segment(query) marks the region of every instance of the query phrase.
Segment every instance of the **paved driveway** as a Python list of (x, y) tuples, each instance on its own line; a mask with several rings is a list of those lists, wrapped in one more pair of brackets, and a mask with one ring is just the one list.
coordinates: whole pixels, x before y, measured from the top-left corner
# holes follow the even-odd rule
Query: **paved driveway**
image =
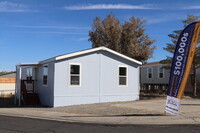
[(199, 133), (200, 129), (200, 125), (148, 125), (122, 125), (114, 124), (116, 125), (101, 124), (81, 123), (65, 122), (61, 122), (49, 120), (34, 119), (17, 117), (3, 116), (0, 115), (0, 133)]

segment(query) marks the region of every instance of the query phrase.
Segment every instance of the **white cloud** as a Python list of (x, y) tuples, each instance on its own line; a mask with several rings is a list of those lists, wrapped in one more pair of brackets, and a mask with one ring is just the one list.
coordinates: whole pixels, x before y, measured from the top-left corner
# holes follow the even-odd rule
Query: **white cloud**
[(152, 24), (164, 22), (170, 21), (171, 20), (165, 17), (160, 17), (158, 18), (148, 18), (146, 19), (148, 24)]
[(84, 41), (88, 40), (89, 37), (84, 37), (86, 38), (79, 38), (76, 40), (80, 41)]
[(154, 16), (151, 17), (147, 16), (149, 17), (144, 17), (144, 20), (148, 21), (147, 22), (147, 24), (153, 24), (167, 22), (177, 20), (183, 20), (185, 16), (185, 15), (178, 13), (176, 14), (172, 13), (169, 13), (165, 14), (161, 14)]
[[(33, 33), (40, 34), (62, 34), (77, 35), (87, 35), (88, 33), (88, 29), (89, 31), (90, 27), (86, 27), (70, 26), (48, 26), (42, 25), (38, 26), (28, 25), (13, 25), (11, 26), (16, 28), (23, 29), (27, 29), (30, 31), (22, 31), (20, 32), (27, 33), (31, 33), (35, 34)], [(52, 30), (54, 31), (51, 31)]]
[(91, 28), (89, 27), (79, 27), (75, 26), (77, 27), (73, 26), (43, 26), (45, 25), (41, 26), (37, 26), (25, 25), (27, 26), (23, 25), (16, 25), (12, 27), (23, 28), (32, 28), (47, 29), (67, 29), (80, 30), (84, 30), (84, 29), (88, 30)]
[(181, 9), (200, 9), (200, 6), (189, 6), (188, 7), (184, 7)]
[(23, 4), (14, 3), (6, 1), (2, 1), (1, 3), (0, 1), (0, 12), (37, 12), (37, 10), (31, 10), (27, 8), (29, 7)]
[(78, 32), (62, 32), (48, 31), (26, 31), (24, 32), (23, 30), (23, 33), (27, 33), (36, 34), (61, 34), (74, 35), (85, 35), (88, 33)]
[(154, 5), (147, 5), (149, 4), (143, 5), (136, 5), (120, 4), (92, 4), (94, 5), (90, 4), (86, 4), (86, 5), (67, 6), (63, 7), (67, 10), (94, 10), (109, 9), (127, 9), (132, 10), (141, 9), (145, 10), (150, 9), (157, 9), (159, 8), (155, 8)]

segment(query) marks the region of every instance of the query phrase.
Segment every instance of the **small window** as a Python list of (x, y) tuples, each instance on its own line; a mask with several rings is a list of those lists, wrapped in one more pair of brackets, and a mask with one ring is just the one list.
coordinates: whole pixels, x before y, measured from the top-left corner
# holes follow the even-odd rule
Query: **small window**
[(159, 69), (159, 78), (164, 78), (164, 70), (161, 66)]
[(31, 83), (32, 83), (32, 68), (27, 68), (26, 71), (26, 79), (28, 84)]
[(70, 67), (70, 85), (73, 86), (80, 86), (80, 65), (75, 64), (71, 64)]
[(126, 86), (127, 84), (127, 67), (119, 67), (119, 85), (122, 86)]
[(27, 68), (26, 70), (26, 74), (27, 80), (32, 80), (32, 68)]
[(148, 78), (152, 78), (153, 76), (152, 72), (153, 74), (153, 72), (152, 68), (147, 68), (147, 74)]
[(48, 66), (43, 66), (43, 85), (47, 85), (48, 81)]

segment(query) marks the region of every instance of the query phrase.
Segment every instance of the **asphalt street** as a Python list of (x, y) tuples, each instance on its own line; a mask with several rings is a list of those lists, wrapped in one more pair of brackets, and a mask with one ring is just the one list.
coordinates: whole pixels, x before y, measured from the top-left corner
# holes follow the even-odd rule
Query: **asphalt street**
[(0, 133), (199, 133), (200, 129), (200, 125), (189, 125), (191, 124), (183, 125), (145, 125), (147, 124), (139, 125), (122, 125), (104, 124), (100, 124), (80, 123), (64, 122), (48, 120), (37, 119), (27, 118), (8, 116), (0, 116)]

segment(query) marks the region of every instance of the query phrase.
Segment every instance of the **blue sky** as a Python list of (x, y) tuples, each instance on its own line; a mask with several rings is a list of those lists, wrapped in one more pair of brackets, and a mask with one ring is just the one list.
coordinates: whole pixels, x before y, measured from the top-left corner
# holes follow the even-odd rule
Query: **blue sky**
[(184, 20), (188, 14), (192, 14), (200, 16), (200, 0), (194, 0), (189, 1), (183, 0), (169, 0), (165, 1), (157, 0), (83, 0), (16, 0), (8, 0), (6, 1), (0, 0), (0, 71), (6, 71), (15, 70), (15, 65), (19, 63), (36, 62), (59, 55), (81, 50), (91, 48), (91, 42), (88, 41), (88, 32), (92, 25), (93, 19), (97, 16), (102, 18), (105, 18), (107, 14), (112, 13), (122, 22), (127, 21), (132, 16), (141, 17), (148, 22), (145, 23), (146, 32), (151, 38), (157, 41), (153, 44), (157, 46), (153, 58), (148, 60), (149, 62), (156, 61), (166, 58), (169, 53), (162, 49), (170, 42), (170, 38), (166, 36), (174, 30), (181, 29), (183, 25), (180, 20)]

